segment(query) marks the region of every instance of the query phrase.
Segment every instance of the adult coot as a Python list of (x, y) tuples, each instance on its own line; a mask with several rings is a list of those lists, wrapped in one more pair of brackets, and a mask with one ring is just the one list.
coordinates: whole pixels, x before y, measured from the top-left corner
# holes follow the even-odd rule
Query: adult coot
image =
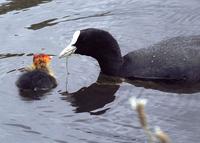
[(96, 59), (100, 66), (102, 73), (109, 75), (116, 76), (133, 79), (151, 80), (174, 81), (198, 82), (200, 79), (200, 36), (182, 37), (177, 37), (161, 42), (149, 47), (133, 51), (122, 57), (119, 46), (117, 42), (114, 38), (109, 32), (98, 29), (90, 28), (85, 30), (76, 31), (73, 36), (71, 43), (60, 53), (59, 57), (64, 57), (69, 55), (73, 53), (90, 56)]
[(19, 78), (16, 83), (17, 87), (22, 90), (35, 90), (33, 91), (40, 90), (48, 90), (53, 88), (57, 86), (57, 84), (56, 80), (53, 75), (51, 71), (49, 66), (51, 59), (52, 58), (48, 55), (44, 54), (35, 54), (33, 57), (33, 64), (31, 68), (26, 69), (26, 72), (22, 74)]

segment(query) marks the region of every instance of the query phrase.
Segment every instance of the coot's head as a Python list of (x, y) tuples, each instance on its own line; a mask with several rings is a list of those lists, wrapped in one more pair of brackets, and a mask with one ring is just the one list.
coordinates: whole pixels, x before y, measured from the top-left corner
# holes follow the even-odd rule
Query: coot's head
[(82, 30), (78, 31), (77, 30), (74, 34), (70, 44), (60, 53), (59, 57), (61, 58), (69, 55), (73, 53), (90, 56), (95, 58), (99, 58), (104, 55), (105, 57), (106, 55), (110, 56), (114, 53), (116, 53), (120, 52), (119, 47), (117, 42), (109, 32), (99, 29), (91, 28), (90, 28)]
[(43, 69), (48, 67), (51, 61), (52, 57), (46, 54), (34, 54), (33, 57), (33, 65), (35, 68), (36, 69)]
[(118, 69), (122, 62), (122, 58), (119, 46), (117, 42), (112, 35), (108, 32), (100, 29), (90, 28), (88, 29), (81, 30), (75, 32), (72, 39), (70, 44), (61, 52), (59, 56), (60, 58), (68, 56), (73, 53), (83, 55), (90, 56), (96, 59), (98, 62), (100, 66), (103, 73), (112, 75), (116, 74)]

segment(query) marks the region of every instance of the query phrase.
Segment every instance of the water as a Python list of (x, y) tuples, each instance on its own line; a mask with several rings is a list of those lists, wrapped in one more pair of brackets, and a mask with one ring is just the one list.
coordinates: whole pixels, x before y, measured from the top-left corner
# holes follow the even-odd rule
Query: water
[[(200, 102), (199, 86), (183, 87), (178, 85), (174, 86), (156, 85), (149, 82), (144, 83), (136, 82), (132, 84), (125, 82), (120, 82), (108, 83), (99, 73), (100, 70), (98, 64), (94, 59), (83, 56), (79, 56), (75, 55), (69, 58), (68, 62), (69, 72), (67, 84), (66, 83), (67, 71), (65, 67), (66, 63), (65, 59), (58, 59), (58, 54), (70, 41), (73, 33), (77, 30), (90, 27), (102, 28), (111, 32), (118, 41), (123, 55), (134, 50), (149, 46), (162, 40), (177, 36), (200, 35), (200, 2), (196, 0), (145, 0), (141, 1), (137, 0), (127, 0), (123, 1), (117, 0), (86, 0), (88, 1), (79, 0), (75, 1), (71, 0), (0, 0), (0, 41), (1, 45), (0, 52), (0, 112), (1, 116), (0, 121), (0, 139), (1, 143), (77, 143), (143, 143), (146, 141), (143, 131), (140, 127), (136, 114), (129, 105), (128, 100), (131, 96), (147, 98), (148, 102), (146, 109), (151, 127), (159, 126), (168, 133), (174, 143), (195, 143), (199, 142), (200, 125), (199, 121), (200, 113)], [(59, 84), (58, 87), (47, 93), (42, 93), (33, 98), (25, 96), (18, 92), (15, 82), (20, 74), (20, 69), (29, 65), (32, 63), (32, 53), (39, 53), (43, 52), (55, 55), (52, 62), (52, 66)], [(96, 82), (98, 76), (100, 80)]]

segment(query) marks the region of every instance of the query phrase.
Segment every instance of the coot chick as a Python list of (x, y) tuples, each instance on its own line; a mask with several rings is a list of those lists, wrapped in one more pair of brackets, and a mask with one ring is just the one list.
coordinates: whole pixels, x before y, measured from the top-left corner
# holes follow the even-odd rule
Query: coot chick
[(101, 68), (101, 72), (108, 75), (121, 77), (131, 79), (152, 80), (173, 81), (196, 82), (200, 81), (200, 36), (182, 37), (177, 37), (161, 42), (149, 47), (133, 51), (122, 57), (119, 46), (117, 42), (114, 38), (109, 32), (98, 29), (90, 28), (85, 30), (76, 31), (73, 36), (71, 43), (60, 53), (59, 58), (64, 57), (69, 55), (73, 53), (90, 56), (97, 60)]
[(22, 90), (32, 90), (36, 91), (41, 90), (49, 90), (57, 86), (57, 84), (56, 80), (53, 75), (53, 74), (50, 69), (50, 64), (51, 58), (49, 55), (43, 54), (35, 54), (33, 57), (33, 64), (31, 68), (27, 68), (25, 73), (22, 74), (19, 78), (16, 83), (17, 87)]

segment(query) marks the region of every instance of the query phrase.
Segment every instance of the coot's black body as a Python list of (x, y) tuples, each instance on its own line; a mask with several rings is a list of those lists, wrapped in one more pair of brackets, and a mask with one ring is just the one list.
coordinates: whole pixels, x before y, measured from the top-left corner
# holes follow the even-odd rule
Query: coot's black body
[(49, 90), (57, 86), (57, 83), (55, 78), (47, 73), (41, 70), (32, 70), (34, 71), (29, 71), (21, 75), (17, 81), (16, 84), (17, 85), (19, 89), (24, 90)]
[[(101, 68), (102, 73), (109, 75), (116, 76), (133, 79), (158, 80), (162, 80), (166, 81), (170, 80), (189, 82), (196, 82), (200, 81), (200, 36), (181, 37), (177, 37), (161, 42), (150, 47), (138, 50), (131, 52), (124, 56), (121, 55), (120, 49), (118, 44), (111, 34), (106, 31), (98, 29), (90, 28), (88, 29), (81, 30), (76, 42), (71, 46), (76, 48), (75, 53), (90, 56), (94, 58), (98, 61)], [(65, 55), (63, 51), (60, 56)]]
[(174, 80), (195, 82), (200, 81), (200, 36), (193, 36), (191, 37), (177, 37), (164, 41), (163, 41), (148, 48), (144, 49), (137, 50), (127, 54), (123, 57), (124, 61), (119, 74), (125, 77), (134, 77), (150, 79), (155, 80)]

